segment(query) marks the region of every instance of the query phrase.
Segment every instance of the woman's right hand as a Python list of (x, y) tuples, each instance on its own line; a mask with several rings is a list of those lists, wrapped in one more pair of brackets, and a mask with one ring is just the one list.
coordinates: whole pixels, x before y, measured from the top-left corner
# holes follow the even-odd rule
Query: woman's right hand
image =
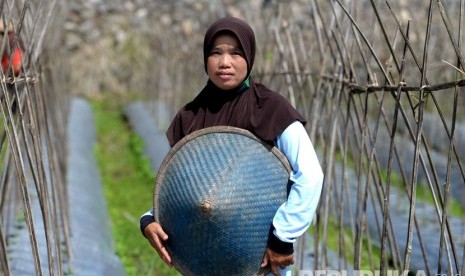
[(168, 236), (163, 230), (160, 224), (153, 222), (146, 226), (144, 230), (144, 235), (149, 241), (152, 246), (157, 252), (160, 257), (169, 267), (173, 266), (171, 259), (164, 245), (164, 241), (165, 243), (168, 239)]

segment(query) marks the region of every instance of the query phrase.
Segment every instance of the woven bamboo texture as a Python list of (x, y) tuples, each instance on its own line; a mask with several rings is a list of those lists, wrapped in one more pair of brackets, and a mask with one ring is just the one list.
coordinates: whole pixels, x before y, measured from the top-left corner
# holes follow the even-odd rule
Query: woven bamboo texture
[(258, 273), (266, 246), (269, 229), (274, 215), (287, 196), (289, 166), (285, 158), (276, 148), (267, 146), (247, 131), (230, 127), (213, 127), (194, 132), (176, 144), (161, 165), (155, 185), (154, 202), (156, 220), (162, 225), (169, 236), (167, 247), (176, 268), (184, 275), (254, 275)]

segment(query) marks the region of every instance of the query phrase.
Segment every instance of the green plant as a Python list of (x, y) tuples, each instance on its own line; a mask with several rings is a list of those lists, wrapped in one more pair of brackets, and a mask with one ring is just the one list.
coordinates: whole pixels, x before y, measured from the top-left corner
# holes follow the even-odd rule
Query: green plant
[(116, 252), (124, 265), (127, 275), (177, 275), (176, 271), (167, 267), (142, 235), (139, 229), (139, 218), (142, 213), (149, 209), (153, 201), (153, 186), (155, 174), (151, 169), (149, 162), (143, 155), (143, 141), (134, 133), (126, 122), (121, 111), (121, 106), (117, 101), (113, 101), (109, 98), (103, 98), (92, 102), (96, 120), (97, 142), (95, 149), (100, 171), (111, 222), (112, 231), (115, 241)]
[[(326, 246), (326, 248), (336, 253), (341, 252), (341, 260), (346, 260), (348, 264), (354, 264), (355, 247), (352, 235), (352, 232), (349, 227), (342, 227), (342, 230), (339, 224), (333, 216), (330, 216), (328, 221), (327, 234), (327, 239), (325, 245), (321, 244), (323, 233), (322, 226), (318, 229), (320, 242), (319, 246)], [(381, 256), (381, 252), (377, 247), (372, 244), (373, 240), (372, 239), (370, 244), (365, 232), (362, 239), (361, 268), (363, 270), (369, 269), (368, 270), (372, 269), (370, 264), (374, 264), (376, 270), (376, 266), (380, 264)], [(312, 237), (315, 234), (316, 226), (311, 226), (308, 231)], [(314, 247), (314, 242), (312, 239), (310, 247)], [(343, 245), (343, 249), (339, 247)]]

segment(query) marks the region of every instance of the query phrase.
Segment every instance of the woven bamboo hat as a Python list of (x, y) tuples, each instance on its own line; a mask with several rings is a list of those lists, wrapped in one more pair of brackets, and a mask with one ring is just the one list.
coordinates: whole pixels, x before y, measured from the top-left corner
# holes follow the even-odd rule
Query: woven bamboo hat
[(269, 229), (275, 214), (280, 205), (285, 202), (287, 196), (290, 167), (285, 157), (274, 147), (268, 146), (248, 131), (232, 127), (210, 127), (191, 133), (176, 144), (164, 160), (159, 170), (155, 184), (154, 199), (155, 218), (169, 235), (166, 247), (177, 270), (184, 275), (255, 275), (260, 273), (260, 266), (266, 247)]

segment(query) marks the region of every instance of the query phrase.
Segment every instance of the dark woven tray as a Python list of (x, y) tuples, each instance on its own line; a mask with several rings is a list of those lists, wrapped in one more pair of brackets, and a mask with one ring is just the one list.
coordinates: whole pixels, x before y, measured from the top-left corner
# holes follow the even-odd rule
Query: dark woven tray
[(154, 202), (155, 218), (162, 226), (169, 236), (166, 247), (173, 260), (175, 268), (184, 275), (258, 275), (266, 246), (269, 229), (274, 215), (281, 204), (286, 200), (290, 167), (285, 157), (274, 147), (268, 146), (246, 130), (232, 127), (212, 127), (197, 131), (187, 136), (176, 144), (165, 158), (159, 170), (155, 183)]

